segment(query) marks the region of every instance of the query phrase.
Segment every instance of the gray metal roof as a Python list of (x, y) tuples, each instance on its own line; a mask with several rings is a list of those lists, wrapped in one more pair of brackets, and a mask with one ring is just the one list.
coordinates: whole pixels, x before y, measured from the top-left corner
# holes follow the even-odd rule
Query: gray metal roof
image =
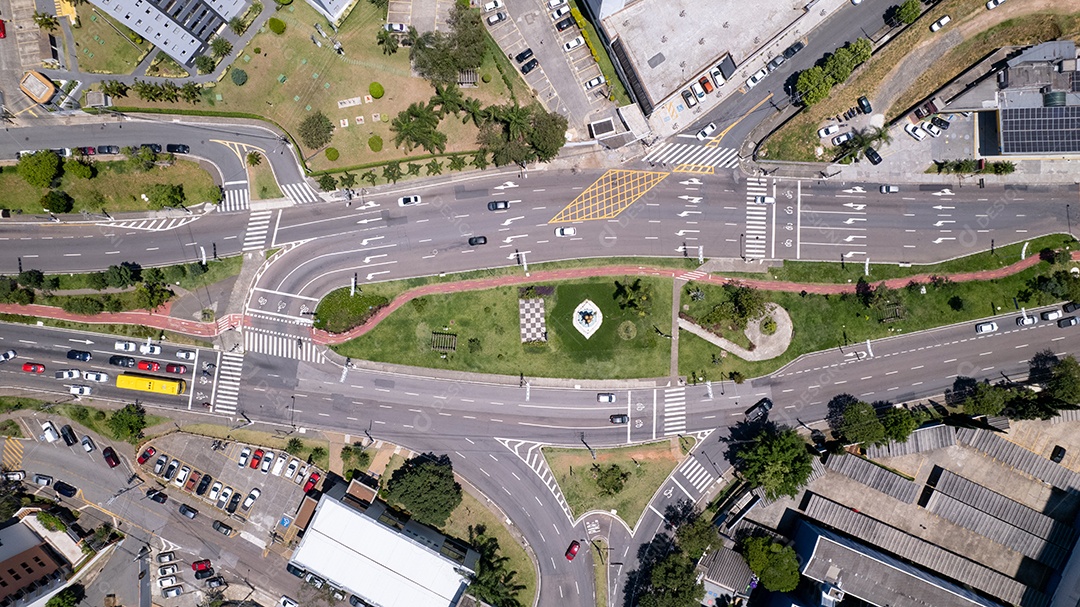
[(895, 457), (948, 447), (956, 444), (955, 430), (951, 427), (940, 423), (920, 428), (911, 434), (906, 442), (899, 443), (892, 441), (883, 446), (870, 446), (867, 450), (868, 457), (872, 458)]
[(1007, 440), (993, 433), (980, 429), (961, 428), (957, 430), (957, 439), (959, 444), (968, 446), (1023, 473), (1062, 489), (1080, 489), (1080, 475), (1068, 469)]
[(988, 595), (997, 597), (1003, 601), (1025, 607), (1044, 607), (1049, 604), (1049, 597), (1037, 590), (1029, 587), (1003, 574), (916, 537), (842, 505), (809, 492), (804, 511), (806, 516), (852, 536), (871, 545), (880, 547), (899, 557), (919, 566), (972, 587)]
[(699, 567), (705, 570), (705, 577), (716, 585), (742, 596), (748, 596), (747, 589), (753, 574), (744, 558), (736, 552), (725, 547), (707, 553), (699, 563)]
[(1045, 42), (1028, 48), (1024, 52), (1008, 61), (1007, 66), (1012, 67), (1027, 63), (1056, 62), (1065, 59), (1077, 59), (1076, 45), (1071, 39)]
[[(821, 462), (820, 458), (816, 457), (811, 460), (812, 469), (810, 474), (807, 479), (805, 484), (808, 485), (818, 478), (825, 474), (826, 468)], [(768, 499), (762, 487), (755, 487), (751, 493), (759, 498), (759, 505), (763, 507), (771, 504), (773, 500)]]
[(913, 503), (918, 495), (919, 487), (913, 482), (893, 472), (857, 456), (851, 455), (836, 456), (831, 454), (824, 465), (829, 469), (849, 477), (856, 481), (876, 490), (891, 496), (905, 503)]

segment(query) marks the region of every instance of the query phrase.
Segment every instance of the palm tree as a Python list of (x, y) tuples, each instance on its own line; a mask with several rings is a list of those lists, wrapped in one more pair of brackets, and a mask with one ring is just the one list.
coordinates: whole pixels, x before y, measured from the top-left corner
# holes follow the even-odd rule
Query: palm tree
[(189, 81), (184, 83), (180, 90), (180, 94), (181, 98), (190, 103), (194, 104), (198, 102), (200, 96), (201, 88), (198, 84)]
[(382, 47), (384, 54), (389, 55), (396, 53), (399, 46), (398, 37), (385, 29), (380, 29), (377, 35), (377, 43)]
[(525, 136), (529, 128), (530, 111), (527, 107), (523, 107), (515, 104), (516, 105), (504, 107), (501, 113), (501, 119), (506, 123), (509, 135), (511, 139), (517, 139)]
[(432, 158), (430, 162), (426, 166), (428, 175), (440, 175), (442, 172), (442, 166), (440, 162), (436, 158)]
[(419, 176), (422, 169), (423, 165), (417, 163), (413, 163), (409, 162), (407, 166), (406, 174), (413, 176)]
[(262, 155), (255, 151), (251, 151), (247, 154), (246, 159), (247, 165), (251, 167), (255, 167), (261, 164), (262, 160)]
[(244, 32), (245, 28), (243, 21), (238, 17), (234, 17), (228, 21), (228, 25), (229, 29), (236, 34), (240, 35)]
[(180, 89), (172, 80), (168, 80), (158, 85), (161, 92), (161, 97), (168, 102), (176, 102), (179, 98)]
[(449, 169), (452, 171), (459, 171), (464, 169), (466, 165), (465, 157), (459, 154), (452, 154), (449, 159)]
[(125, 83), (115, 80), (108, 80), (101, 83), (101, 92), (111, 97), (118, 98), (126, 97), (130, 87)]
[(383, 166), (383, 178), (390, 182), (395, 183), (401, 178), (402, 173), (399, 161), (392, 161)]
[(489, 164), (488, 155), (485, 151), (479, 151), (474, 154), (471, 164), (476, 168), (480, 170), (486, 169)]
[(483, 120), (483, 107), (481, 102), (477, 99), (469, 97), (463, 100), (461, 104), (461, 109), (465, 114), (461, 122), (466, 125), (471, 119), (478, 128)]
[(214, 56), (219, 59), (223, 58), (231, 53), (233, 49), (232, 44), (226, 39), (219, 36), (213, 39), (210, 44), (211, 50)]
[(206, 55), (199, 55), (193, 60), (198, 71), (204, 74), (208, 74), (213, 72), (216, 66), (214, 59)]
[(33, 22), (40, 28), (51, 32), (56, 30), (59, 26), (59, 21), (56, 16), (45, 13), (35, 12), (33, 15)]
[(378, 178), (376, 174), (373, 170), (369, 170), (361, 175), (361, 179), (369, 182), (373, 187), (376, 183)]
[(435, 84), (435, 95), (430, 99), (429, 104), (432, 108), (438, 107), (437, 114), (441, 119), (446, 113), (453, 113), (456, 115), (462, 108), (465, 101), (460, 89), (456, 84), (451, 84), (447, 85)]

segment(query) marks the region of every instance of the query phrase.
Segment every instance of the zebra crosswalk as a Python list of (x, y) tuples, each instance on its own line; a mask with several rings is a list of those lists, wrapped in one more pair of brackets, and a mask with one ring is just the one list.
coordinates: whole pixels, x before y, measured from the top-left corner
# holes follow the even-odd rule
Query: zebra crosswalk
[(147, 231), (166, 231), (182, 227), (192, 222), (196, 221), (199, 217), (195, 216), (186, 216), (184, 217), (129, 220), (114, 222), (107, 222), (99, 223), (100, 226)]
[(265, 245), (269, 229), (269, 225), (273, 211), (268, 210), (264, 211), (257, 211), (251, 213), (244, 239), (242, 251), (261, 250)]
[(219, 212), (230, 212), (243, 211), (250, 208), (250, 193), (246, 183), (240, 188), (228, 189), (224, 190), (225, 199), (218, 207)]
[(708, 275), (709, 273), (698, 270), (692, 270), (684, 273), (676, 277), (676, 280), (689, 281), (697, 280), (702, 278)]
[(713, 475), (703, 466), (699, 463), (695, 457), (689, 457), (679, 469), (680, 474), (700, 493), (704, 493), (707, 488), (711, 485), (714, 479)]
[(301, 361), (321, 364), (326, 362), (325, 350), (321, 350), (309, 339), (288, 334), (267, 331), (259, 329), (249, 328), (244, 331), (244, 346), (246, 351), (259, 353)]
[(767, 178), (755, 178), (751, 177), (746, 180), (747, 191), (746, 196), (747, 201), (746, 208), (745, 241), (743, 245), (743, 256), (747, 259), (766, 259), (767, 227), (768, 210), (771, 205), (757, 204), (753, 202), (755, 197), (768, 195)]
[(297, 204), (316, 202), (321, 200), (317, 192), (311, 188), (308, 183), (303, 183), (285, 184), (279, 184), (281, 189), (285, 195)]
[(667, 436), (684, 433), (686, 428), (686, 416), (685, 387), (679, 387), (677, 388), (668, 388), (664, 390), (664, 394), (663, 411), (664, 415), (663, 422), (663, 435)]
[(212, 404), (212, 412), (234, 415), (237, 408), (239, 390), (243, 367), (244, 354), (222, 353), (218, 373), (217, 385)]
[(733, 168), (738, 165), (738, 153), (736, 149), (694, 144), (667, 142), (650, 151), (643, 159), (645, 162), (679, 165), (683, 164), (721, 168)]

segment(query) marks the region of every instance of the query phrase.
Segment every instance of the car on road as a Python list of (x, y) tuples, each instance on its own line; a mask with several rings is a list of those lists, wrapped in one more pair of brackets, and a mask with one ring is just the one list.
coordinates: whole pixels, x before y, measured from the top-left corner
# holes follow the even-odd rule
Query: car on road
[(796, 41), (784, 51), (783, 55), (786, 59), (790, 59), (805, 47), (804, 43), (800, 41)]
[(1063, 328), (1077, 325), (1078, 321), (1077, 317), (1073, 316), (1068, 316), (1057, 321), (1058, 327)]
[(187, 466), (183, 466), (179, 471), (174, 481), (175, 485), (179, 487), (182, 487), (188, 476), (191, 472), (191, 468)]
[(115, 452), (112, 447), (105, 447), (102, 451), (102, 455), (104, 459), (110, 468), (114, 468), (120, 464), (119, 460)]
[(942, 29), (946, 25), (951, 22), (951, 17), (947, 15), (941, 18), (930, 26), (930, 32), (936, 32)]
[(48, 486), (52, 484), (53, 478), (50, 476), (42, 474), (35, 474), (33, 478), (33, 482), (38, 485), (43, 486)]
[(754, 201), (753, 199), (753, 204), (775, 204), (775, 198), (770, 196), (755, 196)]
[(211, 483), (213, 479), (209, 474), (205, 474), (200, 481), (195, 491), (196, 496), (201, 496), (205, 494)]
[(1064, 304), (1062, 309), (1066, 313), (1071, 313), (1080, 310), (1080, 303), (1073, 302), (1069, 302)]
[[(587, 81), (584, 85), (586, 91), (591, 90), (605, 83), (606, 81), (605, 77), (601, 75)], [(692, 105), (696, 104), (696, 98), (693, 103)], [(688, 92), (684, 91), (684, 96)]]
[(166, 144), (166, 150), (168, 153), (179, 154), (185, 154), (189, 153), (190, 149), (188, 145), (182, 144)]
[(1040, 314), (1041, 318), (1045, 321), (1058, 320), (1064, 316), (1063, 312), (1059, 310), (1051, 310), (1049, 311), (1045, 311)]
[(6, 38), (6, 28), (4, 20), (0, 19), (0, 39)]
[(313, 472), (308, 479), (303, 488), (303, 492), (306, 493), (310, 492), (316, 485), (322, 476), (317, 472)]
[(531, 48), (527, 48), (519, 53), (514, 57), (516, 62), (520, 64), (533, 57), (533, 52)]
[(244, 500), (241, 506), (242, 511), (246, 512), (251, 508), (255, 501), (259, 498), (261, 494), (261, 490), (257, 488), (253, 488), (248, 495)]
[(14, 482), (21, 481), (25, 479), (26, 475), (25, 471), (20, 470), (11, 471), (5, 472), (0, 476), (4, 481), (9, 481)]
[(286, 563), (286, 569), (288, 573), (296, 577), (301, 579), (305, 576), (307, 572), (303, 569), (296, 566), (291, 563)]
[(87, 156), (91, 156), (96, 155), (97, 151), (94, 147), (76, 147), (75, 150), (80, 154)]
[(183, 360), (191, 361), (195, 360), (197, 355), (195, 351), (189, 350), (179, 350), (176, 354), (177, 358)]
[(161, 153), (162, 149), (161, 145), (153, 143), (145, 143), (138, 146), (141, 148), (145, 148), (149, 149), (156, 154)]
[(767, 76), (768, 72), (767, 68), (762, 68), (757, 72), (747, 79), (746, 84), (748, 88), (752, 88), (759, 83)]
[(294, 476), (299, 466), (300, 462), (294, 458), (290, 462), (284, 473), (285, 478), (292, 479)]
[(838, 147), (843, 144), (853, 139), (854, 135), (851, 131), (838, 135), (832, 139), (832, 146)]
[(272, 465), (275, 455), (273, 452), (267, 451), (262, 459), (260, 470), (264, 474), (268, 473)]
[(629, 416), (625, 414), (614, 414), (609, 416), (609, 421), (613, 424), (627, 424), (629, 421)]
[(245, 467), (248, 463), (251, 455), (251, 449), (248, 447), (244, 447), (241, 451), (239, 455), (238, 462), (238, 466), (241, 468)]
[(537, 59), (533, 58), (520, 67), (522, 74), (527, 74), (534, 70), (539, 64)]
[(395, 33), (405, 33), (407, 30), (407, 25), (402, 23), (388, 23), (384, 25), (384, 29), (388, 32)]
[(67, 358), (73, 360), (79, 360), (83, 362), (88, 362), (92, 359), (92, 355), (90, 352), (77, 350), (69, 350), (66, 355)]
[(118, 341), (114, 343), (114, 349), (118, 351), (129, 352), (134, 352), (138, 350), (138, 346), (135, 342), (127, 341)]
[(568, 561), (572, 561), (579, 552), (580, 544), (577, 540), (573, 540), (570, 544), (565, 553), (565, 556)]
[(829, 137), (839, 132), (841, 127), (836, 124), (832, 124), (822, 128), (823, 129), (819, 129), (817, 133), (819, 138), (824, 138)]
[(407, 195), (409, 196), (404, 196), (398, 199), (398, 204), (403, 207), (416, 204), (420, 204), (422, 199), (420, 195)]
[(69, 393), (77, 396), (88, 395), (92, 394), (92, 389), (90, 386), (82, 385), (73, 385), (69, 387)]
[(189, 371), (186, 365), (178, 364), (166, 364), (166, 372), (170, 373), (179, 374), (185, 374)]
[(84, 435), (80, 442), (85, 452), (89, 453), (95, 450), (96, 446), (90, 436)]
[(76, 435), (70, 425), (66, 424), (60, 428), (60, 433), (62, 438), (67, 446), (71, 446), (75, 444), (78, 440)]
[(50, 421), (43, 421), (41, 425), (44, 440), (50, 443), (56, 442), (60, 437), (55, 425)]
[(83, 378), (87, 380), (99, 383), (103, 383), (109, 381), (109, 374), (102, 372), (93, 371), (91, 372), (87, 372), (83, 374)]
[(235, 491), (230, 487), (225, 487), (222, 491), (218, 498), (216, 502), (216, 507), (220, 509), (224, 509), (233, 495)]
[(990, 0), (985, 4), (987, 10), (991, 10), (1003, 4), (1007, 0)]
[(613, 393), (597, 393), (597, 402), (602, 403), (612, 403), (616, 401), (616, 395)]
[(558, 237), (571, 237), (576, 235), (576, 227), (559, 227), (554, 230), (555, 236)]
[(918, 125), (910, 123), (904, 126), (905, 132), (918, 141), (922, 141), (927, 135), (926, 131)]
[(57, 481), (54, 485), (54, 490), (61, 495), (70, 498), (74, 498), (77, 493), (77, 488), (63, 481)]
[(233, 532), (233, 528), (227, 524), (223, 522), (215, 520), (212, 525), (213, 529), (226, 536), (230, 536)]
[(151, 457), (156, 454), (156, 450), (153, 446), (148, 446), (137, 458), (137, 463), (141, 465), (146, 463), (149, 459)]
[(559, 32), (565, 31), (574, 25), (574, 21), (573, 17), (568, 17), (556, 23), (556, 27)]
[(159, 576), (163, 576), (172, 575), (178, 572), (178, 568), (176, 564), (172, 564), (159, 567), (158, 572)]
[(763, 398), (756, 403), (751, 407), (745, 411), (746, 421), (749, 423), (754, 423), (765, 417), (772, 408), (774, 406), (770, 398)]
[(879, 153), (873, 148), (867, 148), (864, 153), (866, 158), (874, 165), (880, 164), (883, 160)]
[(159, 553), (157, 558), (157, 562), (161, 564), (170, 563), (175, 560), (175, 553), (170, 551)]
[(1052, 451), (1050, 459), (1055, 463), (1059, 463), (1060, 464), (1067, 452), (1065, 448), (1059, 445), (1055, 445)]
[(234, 514), (241, 500), (241, 494), (237, 492), (233, 494), (226, 507), (226, 511), (230, 514)]
[(109, 145), (101, 145), (97, 147), (97, 154), (120, 154), (121, 150), (120, 150), (119, 146)]
[(12, 359), (16, 357), (17, 355), (15, 350), (8, 350), (0, 354), (0, 362), (5, 362)]
[(138, 362), (137, 369), (145, 371), (160, 371), (160, 365), (157, 361), (153, 361), (142, 360)]
[[(220, 481), (216, 481), (210, 488), (209, 493), (207, 496), (207, 500), (215, 504), (221, 491), (223, 485)], [(208, 476), (203, 478), (209, 478)]]
[(66, 369), (54, 372), (54, 377), (61, 380), (70, 379), (79, 379), (81, 376), (81, 372), (77, 369)]
[(136, 363), (134, 358), (126, 356), (115, 355), (109, 358), (109, 364), (116, 366), (127, 368), (135, 367)]
[(976, 330), (977, 334), (992, 333), (998, 331), (998, 325), (994, 322), (984, 322), (976, 325)]
[(187, 518), (194, 520), (198, 514), (197, 510), (188, 506), (185, 504), (181, 504), (178, 511), (181, 515)]
[(31, 373), (40, 374), (45, 373), (45, 366), (41, 364), (27, 362), (22, 365), (22, 371)]
[(857, 101), (857, 104), (860, 110), (864, 114), (870, 114), (872, 111), (872, 107), (867, 97), (865, 96), (860, 96)]
[(174, 586), (162, 589), (161, 593), (163, 598), (171, 598), (179, 596), (183, 594), (183, 587), (179, 585)]
[(505, 20), (506, 20), (506, 14), (500, 11), (493, 15), (487, 17), (486, 21), (489, 26), (493, 26)]
[(209, 570), (213, 567), (210, 559), (203, 559), (193, 562), (191, 565), (192, 570), (196, 572)]
[(879, 189), (880, 193), (885, 194), (899, 193), (899, 187), (894, 185), (881, 185)]
[(787, 59), (781, 54), (773, 58), (767, 65), (767, 67), (770, 72), (780, 67)]
[(696, 136), (697, 140), (702, 141), (709, 137), (712, 133), (716, 131), (717, 127), (714, 122), (710, 122), (698, 132)]
[(553, 21), (558, 21), (563, 18), (570, 13), (570, 7), (564, 6), (556, 10), (551, 13), (551, 17)]
[(165, 504), (167, 501), (167, 495), (163, 492), (159, 490), (155, 489), (149, 489), (146, 493), (146, 497), (152, 501), (161, 504)]
[(939, 127), (943, 131), (948, 130), (950, 126), (950, 122), (944, 119), (939, 116), (932, 116), (929, 121), (935, 126)]
[(155, 463), (154, 468), (154, 474), (161, 475), (163, 470), (165, 469), (165, 466), (168, 461), (168, 455), (162, 454)]
[(1019, 326), (1031, 326), (1037, 324), (1037, 318), (1033, 315), (1025, 315), (1016, 318), (1016, 324)]
[(172, 479), (175, 475), (180, 465), (178, 460), (174, 458), (169, 463), (164, 473), (163, 478), (167, 481)]
[(487, 238), (484, 236), (477, 236), (473, 237), (469, 237), (468, 242), (469, 246), (478, 246), (487, 244)]
[(563, 47), (565, 52), (569, 52), (583, 45), (584, 45), (584, 38), (581, 36), (577, 36), (564, 44)]
[(141, 354), (148, 355), (160, 355), (163, 349), (158, 345), (147, 343), (145, 344), (139, 344), (139, 350)]
[(258, 469), (260, 463), (264, 455), (264, 451), (261, 449), (256, 449), (250, 461), (249, 465), (251, 469)]

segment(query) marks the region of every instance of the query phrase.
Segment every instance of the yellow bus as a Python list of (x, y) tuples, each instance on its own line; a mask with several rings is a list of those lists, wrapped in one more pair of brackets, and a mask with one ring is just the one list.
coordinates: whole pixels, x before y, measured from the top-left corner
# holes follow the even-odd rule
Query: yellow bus
[(168, 395), (176, 395), (183, 394), (186, 389), (186, 381), (178, 379), (167, 379), (150, 376), (146, 376), (133, 374), (121, 374), (117, 376), (117, 387), (119, 388), (149, 392)]

